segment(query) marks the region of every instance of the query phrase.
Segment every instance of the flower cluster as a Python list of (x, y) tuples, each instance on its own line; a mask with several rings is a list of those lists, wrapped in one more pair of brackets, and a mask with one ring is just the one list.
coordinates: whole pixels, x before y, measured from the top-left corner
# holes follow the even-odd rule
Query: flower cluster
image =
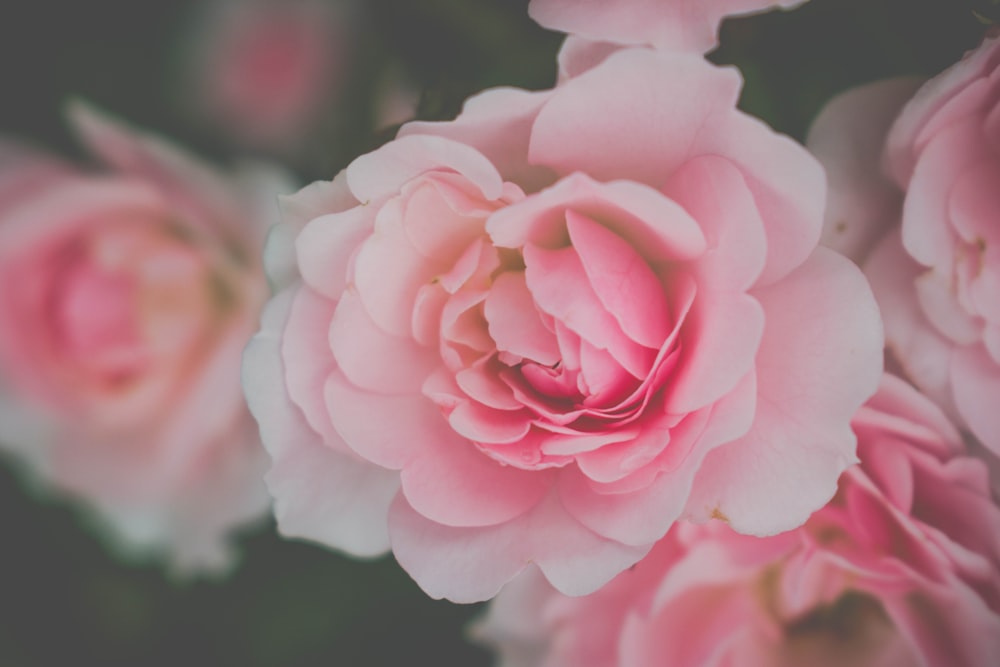
[[(76, 104), (70, 124), (104, 168), (96, 173), (15, 143), (0, 145), (0, 440), (35, 478), (89, 507), (125, 545), (159, 554), (181, 571), (223, 568), (232, 530), (273, 509), (279, 531), (364, 559), (390, 553), (428, 596), (466, 603), (497, 599), (472, 631), (508, 667), (778, 666), (996, 667), (1000, 658), (1000, 224), (1000, 38), (991, 37), (931, 81), (892, 78), (841, 93), (820, 112), (804, 146), (741, 108), (742, 72), (707, 60), (725, 18), (798, 7), (804, 0), (531, 0), (528, 14), (542, 26), (566, 34), (547, 89), (492, 88), (470, 97), (454, 119), (408, 121), (386, 142), (295, 193), (279, 170), (260, 165), (221, 172), (172, 145)], [(349, 72), (361, 4), (320, 0), (220, 0), (194, 48), (190, 109), (246, 147), (295, 158), (326, 144), (314, 136), (347, 116)], [(365, 114), (386, 120), (373, 74)]]

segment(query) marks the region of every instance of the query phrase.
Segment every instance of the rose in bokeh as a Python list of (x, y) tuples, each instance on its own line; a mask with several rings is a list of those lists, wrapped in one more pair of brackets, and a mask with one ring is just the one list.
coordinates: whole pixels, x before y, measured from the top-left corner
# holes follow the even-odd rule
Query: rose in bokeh
[(89, 173), (32, 150), (5, 145), (0, 151), (0, 412), (0, 443), (16, 452), (42, 481), (87, 503), (130, 550), (164, 554), (177, 570), (217, 569), (228, 563), (227, 532), (263, 515), (269, 505), (262, 478), (267, 458), (239, 390), (240, 353), (255, 326), (268, 289), (259, 257), (266, 226), (276, 212), (273, 198), (281, 180), (263, 168), (247, 168), (239, 176), (227, 177), (167, 144), (78, 106), (71, 117), (85, 145), (109, 167), (104, 173)]
[(992, 39), (919, 89), (911, 100), (912, 82), (884, 82), (849, 92), (832, 102), (817, 122), (811, 145), (833, 175), (846, 173), (856, 163), (882, 164), (884, 177), (876, 175), (860, 188), (852, 178), (833, 184), (835, 194), (827, 222), (829, 242), (861, 260), (883, 312), (888, 347), (908, 377), (996, 454), (1000, 454), (1000, 414), (995, 407), (1000, 396), (1000, 121), (1000, 40)]
[(832, 497), (839, 473), (856, 459), (849, 419), (878, 383), (883, 341), (873, 298), (857, 267), (831, 251), (817, 248), (824, 199), (823, 174), (802, 147), (735, 109), (740, 77), (697, 56), (629, 48), (551, 91), (491, 90), (471, 99), (455, 122), (406, 124), (397, 139), (356, 160), (332, 183), (316, 183), (285, 202), (286, 223), (275, 231), (266, 254), (274, 276), (302, 277), (271, 303), (245, 358), (243, 385), (275, 464), (269, 476), (281, 530), (359, 554), (374, 555), (388, 548), (429, 594), (464, 601), (485, 599), (533, 561), (561, 591), (589, 593), (643, 556), (678, 517), (725, 516), (737, 531), (765, 535), (797, 526)]
[(827, 667), (990, 667), (1000, 663), (1000, 509), (992, 502), (985, 465), (965, 454), (958, 431), (930, 401), (898, 378), (887, 375), (878, 393), (854, 418), (861, 464), (844, 472), (836, 498), (797, 530), (766, 538), (741, 537), (719, 521), (704, 525), (677, 524), (643, 561), (591, 596), (575, 599), (560, 595), (531, 570), (501, 593), (473, 633), (500, 652), (500, 667), (650, 667), (654, 666)]
[(288, 153), (301, 150), (336, 102), (350, 69), (349, 63), (352, 46), (353, 3), (346, 0), (215, 0), (201, 8), (198, 26), (185, 45), (183, 103), (233, 140), (252, 148)]

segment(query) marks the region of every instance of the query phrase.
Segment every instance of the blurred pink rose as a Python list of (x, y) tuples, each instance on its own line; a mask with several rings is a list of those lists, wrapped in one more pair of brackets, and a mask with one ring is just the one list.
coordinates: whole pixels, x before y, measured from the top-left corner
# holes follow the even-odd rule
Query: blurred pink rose
[[(1000, 322), (1000, 39), (987, 41), (955, 66), (928, 82), (911, 97), (913, 82), (884, 82), (849, 92), (832, 102), (816, 124), (810, 144), (829, 169), (834, 192), (826, 226), (830, 243), (862, 261), (882, 309), (889, 349), (912, 380), (997, 455), (1000, 450)], [(856, 179), (837, 179), (858, 163), (878, 165), (881, 151), (883, 175), (874, 174), (865, 187), (857, 187)], [(831, 143), (840, 143), (840, 150), (830, 150)]]
[(879, 392), (854, 418), (862, 464), (844, 472), (836, 498), (797, 530), (762, 539), (740, 536), (719, 521), (704, 525), (677, 524), (644, 560), (590, 597), (570, 598), (560, 595), (531, 570), (504, 590), (473, 633), (500, 652), (500, 667), (704, 667), (708, 666), (749, 667), (992, 667), (1000, 663), (1000, 509), (991, 500), (985, 465), (964, 453), (959, 434), (937, 408), (907, 384), (887, 374)]
[(532, 561), (565, 593), (589, 593), (641, 558), (680, 515), (702, 520), (723, 515), (742, 533), (769, 534), (797, 526), (834, 494), (839, 473), (855, 461), (850, 416), (878, 384), (883, 340), (874, 302), (861, 273), (840, 255), (817, 247), (824, 197), (822, 172), (803, 148), (735, 109), (740, 77), (695, 55), (627, 49), (552, 91), (491, 90), (471, 99), (455, 122), (407, 124), (396, 140), (354, 161), (333, 183), (317, 183), (285, 201), (286, 224), (274, 233), (267, 255), (275, 274), (302, 278), (267, 307), (262, 329), (245, 355), (244, 380), (247, 396), (275, 462), (269, 478), (281, 530), (359, 554), (378, 554), (390, 546), (399, 562), (430, 595), (460, 601), (485, 600)]
[(216, 0), (205, 7), (201, 25), (193, 35), (187, 63), (189, 83), (184, 94), (191, 98), (184, 101), (235, 140), (255, 148), (280, 151), (297, 150), (314, 132), (317, 124), (335, 101), (348, 72), (350, 29), (349, 3), (335, 0)]
[(718, 44), (719, 24), (727, 17), (764, 12), (778, 7), (788, 9), (802, 4), (805, 0), (531, 0), (529, 12), (533, 19), (544, 27), (591, 41), (627, 45), (647, 45), (661, 49), (703, 53), (713, 50)]
[(274, 204), (263, 200), (271, 178), (258, 169), (230, 179), (159, 140), (138, 133), (78, 106), (71, 117), (86, 146), (110, 168), (107, 173), (88, 173), (39, 153), (11, 147), (0, 148), (0, 413), (0, 442), (18, 452), (45, 482), (82, 499), (102, 516), (127, 547), (165, 554), (179, 570), (219, 568), (228, 563), (226, 532), (264, 514), (268, 504), (262, 478), (267, 458), (242, 399), (238, 378), (241, 352), (255, 325), (268, 289), (258, 256)]

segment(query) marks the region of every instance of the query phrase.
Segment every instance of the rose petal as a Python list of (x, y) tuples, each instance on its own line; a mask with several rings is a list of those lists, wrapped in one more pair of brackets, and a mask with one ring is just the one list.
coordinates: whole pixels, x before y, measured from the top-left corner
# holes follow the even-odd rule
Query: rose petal
[(881, 157), (890, 126), (903, 106), (913, 95), (921, 83), (919, 79), (905, 77), (859, 86), (837, 96), (828, 102), (809, 130), (807, 146), (826, 168), (830, 191), (821, 242), (859, 263), (863, 262), (875, 244), (897, 220), (902, 198), (900, 190), (881, 170)]
[(687, 512), (703, 521), (717, 511), (726, 516), (736, 531), (756, 535), (772, 534), (795, 527), (833, 496), (840, 473), (854, 461), (855, 439), (848, 422), (861, 404), (875, 391), (881, 375), (882, 341), (878, 313), (866, 281), (849, 261), (831, 251), (819, 247), (809, 261), (778, 284), (753, 292), (765, 310), (766, 328), (757, 357), (758, 389), (757, 415), (748, 434), (709, 454), (698, 474)]
[(393, 336), (378, 328), (368, 315), (354, 289), (347, 289), (337, 305), (329, 329), (329, 346), (338, 365), (346, 377), (363, 389), (388, 394), (401, 394), (417, 392), (430, 372), (436, 365), (433, 352), (419, 345), (411, 339)]
[(461, 174), (478, 187), (485, 198), (491, 200), (499, 198), (503, 192), (501, 176), (487, 158), (471, 146), (438, 136), (407, 134), (355, 159), (347, 168), (347, 181), (353, 194), (363, 203), (374, 202), (397, 193), (404, 184), (429, 171), (453, 171)]
[(430, 597), (464, 603), (480, 601), (494, 597), (502, 586), (531, 562), (535, 562), (554, 586), (566, 594), (581, 595), (595, 590), (642, 557), (648, 549), (628, 547), (600, 538), (568, 518), (553, 498), (547, 498), (528, 512), (511, 521), (485, 528), (456, 528), (428, 521), (416, 512), (400, 496), (392, 505), (389, 520), (394, 554), (401, 565)]

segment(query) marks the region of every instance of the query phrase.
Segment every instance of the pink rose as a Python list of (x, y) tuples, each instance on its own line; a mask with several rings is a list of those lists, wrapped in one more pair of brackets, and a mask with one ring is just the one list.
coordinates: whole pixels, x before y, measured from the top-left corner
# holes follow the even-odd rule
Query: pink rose
[(797, 530), (762, 539), (738, 535), (719, 521), (703, 525), (677, 524), (644, 560), (590, 597), (571, 598), (560, 595), (531, 570), (502, 591), (474, 633), (500, 652), (500, 667), (726, 666), (741, 667), (914, 667), (992, 667), (1000, 663), (1000, 509), (991, 500), (985, 465), (964, 453), (959, 434), (937, 408), (907, 384), (887, 374), (878, 393), (854, 418), (861, 464), (844, 472), (836, 498)]
[(552, 91), (490, 90), (470, 100), (455, 122), (407, 124), (396, 140), (356, 160), (331, 183), (317, 183), (286, 201), (286, 220), (266, 252), (274, 271), (302, 278), (272, 302), (244, 359), (245, 390), (275, 464), (269, 476), (281, 530), (358, 554), (376, 555), (390, 546), (399, 562), (430, 595), (462, 601), (485, 600), (532, 561), (560, 591), (587, 594), (642, 557), (678, 517), (726, 516), (737, 531), (764, 535), (795, 527), (833, 496), (840, 471), (855, 461), (850, 416), (878, 384), (882, 338), (874, 302), (860, 272), (836, 253), (817, 248), (824, 196), (822, 171), (802, 148), (735, 109), (740, 77), (697, 56), (628, 48)]
[[(828, 213), (828, 235), (832, 244), (850, 252), (863, 263), (883, 312), (888, 347), (910, 379), (995, 453), (1000, 454), (1000, 415), (996, 408), (1000, 386), (1000, 128), (1000, 39), (989, 40), (953, 67), (927, 83), (910, 99), (913, 83), (887, 82), (852, 91), (833, 101), (817, 122), (811, 143), (832, 174), (835, 204)], [(882, 151), (883, 175), (874, 174), (863, 189), (852, 179), (839, 179), (853, 163), (870, 163), (869, 172), (874, 172)], [(828, 150), (839, 134), (841, 150)], [(815, 141), (816, 134), (831, 141)], [(858, 135), (867, 126), (868, 137)]]
[(627, 45), (647, 45), (662, 49), (703, 53), (713, 50), (718, 44), (719, 25), (726, 17), (764, 12), (778, 7), (786, 9), (802, 4), (805, 0), (531, 0), (529, 12), (533, 19), (544, 27), (593, 41)]
[(93, 507), (128, 548), (164, 552), (179, 570), (222, 567), (228, 560), (226, 534), (236, 526), (263, 516), (269, 503), (261, 478), (267, 459), (242, 398), (238, 378), (241, 351), (254, 328), (268, 289), (258, 257), (271, 206), (265, 206), (260, 170), (230, 179), (158, 139), (139, 134), (79, 106), (71, 117), (85, 145), (111, 169), (95, 175), (29, 150), (0, 148), (0, 413), (0, 441), (23, 457), (43, 480)]
[(192, 44), (188, 48), (186, 104), (232, 138), (251, 147), (280, 151), (300, 150), (331, 107), (348, 73), (350, 29), (349, 3), (326, 0), (215, 0), (206, 7), (197, 32), (191, 35)]

